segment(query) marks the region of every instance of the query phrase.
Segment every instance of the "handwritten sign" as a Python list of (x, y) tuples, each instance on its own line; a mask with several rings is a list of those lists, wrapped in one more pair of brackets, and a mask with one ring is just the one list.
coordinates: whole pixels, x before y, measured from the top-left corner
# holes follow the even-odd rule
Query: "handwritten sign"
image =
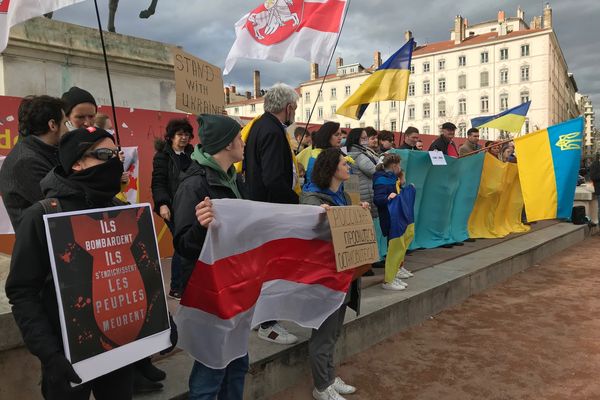
[(432, 163), (432, 165), (447, 165), (447, 163), (443, 153), (441, 151), (435, 150), (434, 151), (430, 151), (428, 152)]
[(342, 271), (355, 268), (366, 264), (370, 264), (379, 260), (379, 256), (375, 232), (371, 215), (369, 211), (358, 206), (348, 206), (346, 207), (331, 207), (327, 212), (328, 219), (330, 224), (335, 254), (337, 270)]
[(172, 48), (174, 60), (176, 95), (176, 108), (182, 111), (198, 115), (201, 114), (222, 114), (224, 107), (224, 98), (222, 74), (220, 68), (206, 62), (178, 48)]

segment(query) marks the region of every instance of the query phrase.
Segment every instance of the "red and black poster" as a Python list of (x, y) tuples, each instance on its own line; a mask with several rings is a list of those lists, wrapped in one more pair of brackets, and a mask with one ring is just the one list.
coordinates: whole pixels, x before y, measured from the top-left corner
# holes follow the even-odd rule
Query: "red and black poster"
[(44, 215), (49, 243), (49, 249), (60, 312), (63, 341), (66, 355), (84, 382), (88, 381), (164, 349), (170, 345), (169, 335), (170, 329), (160, 261), (151, 211), (149, 204), (136, 205)]

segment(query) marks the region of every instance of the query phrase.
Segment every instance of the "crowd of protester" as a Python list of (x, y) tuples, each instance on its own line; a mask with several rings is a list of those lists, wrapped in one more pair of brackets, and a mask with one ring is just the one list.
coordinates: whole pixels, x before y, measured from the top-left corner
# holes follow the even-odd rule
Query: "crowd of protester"
[[(298, 96), (294, 88), (278, 83), (264, 97), (264, 114), (252, 122), (243, 139), (241, 122), (224, 115), (201, 115), (197, 117), (199, 143), (193, 147), (194, 131), (187, 119), (173, 119), (167, 125), (163, 137), (156, 141), (151, 184), (154, 209), (173, 234), (174, 254), (171, 261), (171, 280), (168, 295), (176, 300), (181, 298), (199, 255), (209, 227), (215, 220), (211, 199), (228, 198), (295, 205), (306, 204), (325, 208), (351, 205), (350, 195), (344, 188), (350, 179), (357, 179), (361, 207), (370, 210), (380, 249), (380, 259), (372, 268), (384, 268), (390, 220), (387, 203), (400, 193), (405, 183), (400, 156), (388, 150), (395, 149), (395, 135), (391, 132), (370, 127), (342, 130), (338, 122), (326, 122), (312, 132), (303, 127), (287, 133), (295, 118)], [(0, 171), (2, 198), (17, 234), (6, 289), (16, 320), (28, 348), (42, 363), (42, 393), (46, 399), (87, 399), (92, 392), (96, 399), (130, 399), (133, 394), (159, 390), (166, 375), (147, 358), (72, 389), (69, 384), (80, 382), (63, 349), (55, 292), (42, 217), (52, 207), (65, 211), (79, 210), (124, 204), (115, 198), (126, 176), (123, 170), (123, 157), (114, 138), (110, 118), (98, 112), (93, 94), (74, 86), (59, 99), (48, 96), (30, 96), (22, 100), (18, 111), (20, 139), (6, 159)], [(309, 342), (309, 356), (314, 385), (314, 399), (338, 400), (357, 390), (335, 374), (333, 356), (347, 307), (359, 312), (360, 280), (354, 280), (343, 305), (312, 333)], [(241, 399), (249, 363), (247, 354), (234, 360), (225, 369), (213, 369), (198, 362), (194, 363), (189, 379), (190, 399)], [(467, 131), (467, 140), (459, 149), (454, 141), (456, 126), (448, 121), (441, 126), (441, 135), (428, 147), (452, 157), (463, 157), (484, 150), (504, 162), (516, 162), (513, 144), (488, 142), (482, 148), (477, 128)], [(277, 321), (268, 321), (258, 327), (257, 337), (274, 344), (289, 345), (299, 340)], [(414, 151), (424, 150), (417, 128), (407, 126), (399, 148)], [(384, 290), (405, 290), (413, 274), (401, 265), (394, 279), (381, 285)], [(600, 160), (592, 168), (594, 182), (600, 182)], [(243, 161), (241, 173), (233, 165)]]

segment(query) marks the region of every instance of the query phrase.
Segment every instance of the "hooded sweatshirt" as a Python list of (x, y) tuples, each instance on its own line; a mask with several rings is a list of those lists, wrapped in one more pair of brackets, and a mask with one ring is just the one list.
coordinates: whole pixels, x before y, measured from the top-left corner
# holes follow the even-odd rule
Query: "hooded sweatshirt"
[(213, 170), (217, 173), (220, 183), (232, 190), (238, 199), (242, 197), (237, 185), (237, 175), (235, 167), (232, 165), (226, 173), (212, 156), (206, 153), (198, 146), (196, 146), (191, 156), (192, 159), (200, 164)]

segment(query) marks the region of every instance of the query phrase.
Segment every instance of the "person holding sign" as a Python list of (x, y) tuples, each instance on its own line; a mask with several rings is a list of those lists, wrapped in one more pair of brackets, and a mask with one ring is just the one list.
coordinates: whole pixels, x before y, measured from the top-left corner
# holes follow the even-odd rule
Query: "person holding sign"
[[(237, 175), (233, 164), (244, 159), (244, 143), (240, 135), (241, 127), (235, 120), (226, 116), (202, 114), (198, 118), (200, 139), (202, 146), (196, 146), (191, 156), (192, 162), (182, 178), (176, 193), (174, 202), (175, 212), (175, 224), (174, 247), (181, 255), (189, 259), (198, 260), (210, 225), (214, 221), (211, 199), (220, 198), (242, 198), (247, 197), (243, 191), (241, 177)], [(213, 369), (195, 360), (189, 380), (189, 400), (197, 399), (242, 400), (245, 377), (249, 364), (247, 354), (232, 361), (223, 369)], [(186, 290), (193, 290), (187, 286), (195, 269), (183, 269), (183, 301), (186, 301)], [(201, 332), (194, 332), (200, 341)]]
[[(309, 355), (314, 384), (313, 398), (319, 400), (343, 400), (342, 394), (350, 394), (355, 392), (356, 388), (347, 384), (340, 378), (335, 376), (333, 357), (336, 343), (342, 328), (347, 305), (354, 309), (358, 315), (360, 298), (360, 284), (357, 280), (352, 283), (350, 291), (341, 307), (327, 318), (319, 328), (313, 330), (309, 343)], [(322, 151), (317, 157), (314, 163), (311, 183), (306, 186), (300, 200), (301, 204), (320, 206), (326, 209), (336, 206), (347, 206), (351, 205), (350, 197), (344, 192), (342, 183), (350, 179), (350, 168), (344, 155), (339, 148), (329, 148)], [(362, 207), (369, 209), (369, 203), (363, 201)]]
[[(48, 206), (64, 211), (71, 211), (105, 207), (115, 205), (114, 197), (120, 190), (120, 182), (123, 166), (118, 156), (119, 151), (111, 134), (102, 129), (90, 127), (73, 130), (62, 137), (58, 148), (60, 165), (51, 171), (41, 182), (42, 191), (51, 201), (47, 203), (35, 203), (25, 211), (17, 233), (9, 273), (6, 284), (6, 293), (12, 307), (12, 312), (27, 347), (42, 362), (42, 393), (45, 399), (87, 399), (92, 391), (96, 400), (123, 400), (133, 398), (133, 369), (130, 365), (73, 388), (69, 387), (71, 383), (81, 383), (81, 379), (74, 370), (63, 349), (55, 284), (53, 280), (43, 217)], [(100, 348), (110, 341), (96, 340), (94, 344)]]
[(455, 158), (459, 156), (458, 150), (453, 140), (455, 133), (456, 127), (452, 122), (447, 122), (442, 124), (440, 136), (430, 145), (429, 151), (440, 151), (444, 154)]

